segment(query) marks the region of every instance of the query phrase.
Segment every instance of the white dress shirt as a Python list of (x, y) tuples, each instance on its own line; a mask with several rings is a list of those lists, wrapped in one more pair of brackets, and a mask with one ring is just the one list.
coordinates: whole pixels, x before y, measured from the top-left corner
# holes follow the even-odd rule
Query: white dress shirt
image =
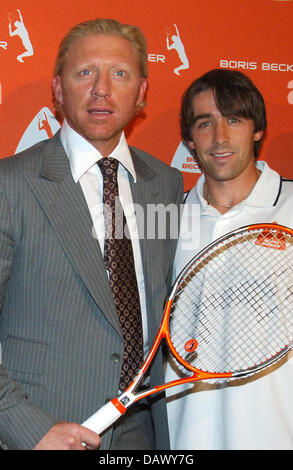
[[(104, 253), (104, 240), (105, 232), (103, 208), (103, 178), (97, 163), (103, 157), (97, 149), (85, 139), (70, 127), (65, 119), (61, 129), (61, 141), (69, 160), (72, 174), (75, 183), (80, 184), (83, 192), (92, 218), (93, 223), (92, 234), (99, 242), (102, 254)], [(133, 247), (135, 267), (140, 298), (141, 310), (143, 326), (144, 348), (145, 356), (148, 348), (147, 327), (147, 320), (145, 294), (145, 287), (138, 232), (129, 180), (130, 177), (136, 182), (136, 175), (132, 158), (123, 132), (117, 146), (109, 156), (118, 160), (120, 163), (118, 167), (118, 184), (120, 200), (124, 211)]]

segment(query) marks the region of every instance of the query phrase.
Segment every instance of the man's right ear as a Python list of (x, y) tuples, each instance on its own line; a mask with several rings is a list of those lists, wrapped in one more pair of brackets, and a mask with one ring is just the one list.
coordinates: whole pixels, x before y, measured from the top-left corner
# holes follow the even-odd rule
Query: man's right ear
[(195, 148), (193, 141), (187, 141), (186, 143), (189, 149), (194, 150)]
[(53, 77), (52, 86), (53, 92), (56, 100), (61, 104), (63, 104), (63, 100), (62, 87), (61, 79), (59, 75)]

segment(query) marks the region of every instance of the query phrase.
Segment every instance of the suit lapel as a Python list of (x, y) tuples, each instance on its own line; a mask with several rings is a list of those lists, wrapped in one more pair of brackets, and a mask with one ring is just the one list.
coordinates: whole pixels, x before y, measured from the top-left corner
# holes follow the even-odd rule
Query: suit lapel
[(39, 202), (63, 249), (78, 275), (94, 299), (101, 310), (120, 335), (120, 325), (112, 298), (112, 293), (110, 289), (102, 255), (98, 241), (94, 238), (92, 230), (93, 224), (86, 202), (79, 184), (74, 182), (67, 157), (60, 141), (59, 136), (55, 136), (48, 144), (43, 155), (43, 165), (39, 177), (27, 177), (27, 181)]
[[(147, 227), (147, 206), (150, 204), (156, 204), (159, 193), (158, 183), (155, 172), (153, 170), (150, 166), (146, 164), (144, 160), (140, 158), (138, 154), (131, 148), (131, 152), (134, 164), (137, 180), (135, 184), (131, 178), (130, 185), (133, 199), (133, 203), (141, 208), (142, 208), (144, 214), (143, 221), (143, 233), (141, 234), (140, 243), (143, 265), (148, 258), (149, 252), (149, 245), (146, 231)], [(137, 217), (138, 230), (140, 231), (140, 221)]]
[[(148, 236), (147, 231), (149, 221), (147, 219), (147, 204), (155, 205), (161, 202), (161, 192), (157, 175), (154, 171), (136, 151), (131, 148), (131, 151), (137, 178), (136, 184), (131, 179), (131, 189), (133, 198), (133, 202), (143, 208), (144, 214), (144, 218), (143, 223), (144, 229), (140, 239), (140, 244), (146, 291), (146, 299), (148, 307), (148, 322), (150, 334), (150, 338), (154, 337), (161, 320), (162, 311), (154, 311), (154, 290), (165, 282), (162, 280), (161, 251), (162, 245), (160, 240)], [(139, 220), (137, 220), (138, 229), (140, 232)]]
[(135, 184), (131, 178), (130, 184), (134, 203), (143, 205), (150, 204), (154, 204), (159, 194), (158, 182), (156, 176), (156, 174), (150, 166), (146, 164), (144, 160), (131, 148), (131, 153), (137, 178), (137, 182)]

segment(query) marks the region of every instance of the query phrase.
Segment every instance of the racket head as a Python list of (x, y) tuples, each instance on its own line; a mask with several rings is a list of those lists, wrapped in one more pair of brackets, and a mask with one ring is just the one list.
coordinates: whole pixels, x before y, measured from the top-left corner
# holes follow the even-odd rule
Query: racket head
[(175, 282), (167, 304), (168, 316), (166, 340), (173, 355), (182, 368), (182, 372), (192, 372), (194, 378), (241, 377), (255, 373), (275, 362), (291, 349), (293, 337), (293, 316), (291, 312), (293, 302), (293, 230), (276, 224), (255, 224), (240, 228), (217, 239), (194, 257), (182, 271)]

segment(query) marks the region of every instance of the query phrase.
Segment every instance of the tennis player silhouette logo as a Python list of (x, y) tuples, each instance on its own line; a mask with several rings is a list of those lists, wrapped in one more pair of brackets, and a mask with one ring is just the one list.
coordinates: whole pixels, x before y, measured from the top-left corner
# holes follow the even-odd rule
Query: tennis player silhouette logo
[(172, 34), (170, 29), (166, 27), (166, 35), (167, 33), (166, 42), (167, 48), (168, 50), (172, 50), (174, 49), (177, 53), (181, 62), (181, 64), (177, 66), (174, 70), (174, 73), (179, 76), (181, 71), (189, 68), (189, 62), (185, 49), (184, 45), (180, 36), (178, 28), (176, 24), (174, 24), (174, 26), (176, 34)]
[(8, 27), (9, 29), (9, 33), (10, 37), (18, 36), (22, 43), (25, 50), (17, 56), (17, 60), (22, 63), (24, 62), (23, 58), (32, 56), (34, 53), (33, 47), (30, 40), (29, 34), (23, 20), (21, 13), (19, 9), (17, 9), (18, 15), (18, 19), (14, 22), (14, 15), (11, 13), (8, 14), (9, 23)]
[(53, 137), (53, 133), (51, 127), (49, 123), (48, 117), (46, 111), (47, 110), (42, 110), (38, 115), (37, 117), (38, 121), (38, 127), (39, 131), (40, 131), (44, 130), (49, 138), (51, 138)]
[(52, 137), (60, 129), (60, 125), (54, 115), (49, 108), (45, 106), (35, 115), (29, 124), (26, 128), (16, 148), (15, 153), (18, 153), (24, 150), (41, 141)]

